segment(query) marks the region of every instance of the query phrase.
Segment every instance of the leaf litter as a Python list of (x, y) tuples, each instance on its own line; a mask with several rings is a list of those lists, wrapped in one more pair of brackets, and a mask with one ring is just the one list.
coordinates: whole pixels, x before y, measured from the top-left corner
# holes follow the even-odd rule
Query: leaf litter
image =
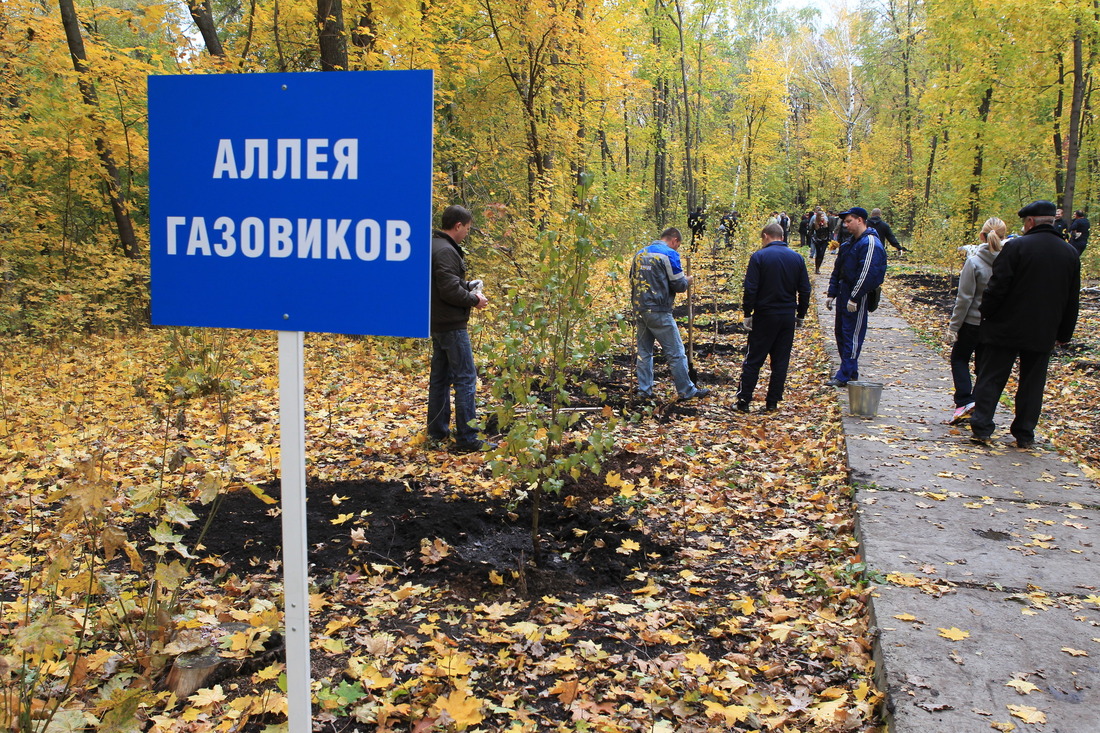
[[(321, 729), (420, 730), (674, 730), (879, 731), (866, 607), (870, 590), (858, 552), (839, 410), (833, 391), (820, 386), (830, 370), (813, 315), (798, 337), (785, 400), (777, 413), (737, 414), (730, 386), (697, 403), (637, 405), (630, 401), (632, 339), (598, 369), (606, 403), (618, 417), (615, 453), (597, 476), (579, 476), (542, 507), (549, 551), (542, 569), (529, 563), (525, 502), (505, 480), (493, 478), (483, 457), (429, 450), (422, 433), (428, 351), (419, 343), (310, 334), (307, 338), (307, 435), (314, 716)], [(278, 402), (274, 346), (264, 335), (236, 334), (231, 342), (241, 387), (227, 407), (212, 397), (172, 405), (151, 385), (164, 359), (164, 336), (155, 332), (50, 348), (16, 341), (3, 365), (5, 409), (0, 458), (4, 507), (0, 588), (10, 603), (44, 563), (42, 539), (76, 526), (56, 490), (78, 483), (82, 461), (93, 461), (119, 549), (105, 568), (96, 597), (130, 597), (154, 568), (184, 599), (170, 629), (217, 640), (224, 656), (279, 651), (281, 575), (278, 492)], [(163, 690), (163, 668), (148, 680), (117, 626), (103, 624), (79, 653), (88, 659), (68, 707), (87, 716), (123, 709), (123, 691), (133, 692), (131, 715), (155, 731), (262, 730), (286, 720), (279, 660), (209, 684), (182, 701)], [(713, 385), (731, 385), (739, 372), (744, 333), (725, 326), (697, 335), (696, 360)], [(19, 632), (23, 618), (9, 603), (2, 619), (8, 633)], [(80, 601), (82, 583), (62, 584), (66, 604)], [(214, 505), (219, 507), (200, 546), (193, 542)], [(668, 369), (658, 364), (658, 387), (670, 388)], [(105, 701), (99, 690), (108, 683), (121, 691)], [(218, 632), (229, 621), (251, 628)], [(735, 307), (713, 317), (737, 318)], [(174, 506), (170, 522), (157, 512)]]

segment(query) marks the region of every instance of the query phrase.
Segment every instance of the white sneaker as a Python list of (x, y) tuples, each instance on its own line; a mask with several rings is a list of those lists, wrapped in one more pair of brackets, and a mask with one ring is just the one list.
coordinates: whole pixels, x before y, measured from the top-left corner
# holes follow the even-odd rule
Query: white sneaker
[(976, 404), (972, 402), (965, 405), (958, 407), (954, 412), (951, 420), (951, 424), (955, 424), (969, 418)]

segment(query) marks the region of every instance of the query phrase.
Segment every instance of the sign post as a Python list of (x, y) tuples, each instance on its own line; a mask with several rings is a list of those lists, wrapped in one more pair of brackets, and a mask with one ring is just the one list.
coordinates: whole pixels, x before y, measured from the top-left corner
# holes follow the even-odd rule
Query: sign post
[(284, 590), (289, 726), (291, 733), (309, 733), (312, 727), (305, 448), (304, 331), (426, 338), (429, 334), (433, 84), (431, 71), (149, 76), (150, 220), (152, 323), (166, 325), (274, 330), (278, 332)]
[(284, 556), (284, 610), (289, 729), (294, 733), (311, 731), (309, 592), (307, 547), (304, 400), (304, 332), (279, 331), (278, 338), (281, 486), (283, 512), (282, 529)]

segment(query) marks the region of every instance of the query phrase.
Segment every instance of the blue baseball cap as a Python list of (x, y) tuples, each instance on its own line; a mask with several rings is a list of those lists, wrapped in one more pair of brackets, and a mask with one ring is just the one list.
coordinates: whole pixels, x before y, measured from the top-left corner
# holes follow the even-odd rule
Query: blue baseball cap
[(840, 218), (843, 218), (848, 215), (852, 215), (860, 218), (865, 221), (869, 218), (868, 213), (863, 207), (852, 207), (836, 215)]

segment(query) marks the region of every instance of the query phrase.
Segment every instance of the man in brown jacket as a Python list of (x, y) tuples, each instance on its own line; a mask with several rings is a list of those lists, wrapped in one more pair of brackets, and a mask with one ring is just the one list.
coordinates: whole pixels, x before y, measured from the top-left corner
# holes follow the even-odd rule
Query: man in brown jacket
[(467, 281), (464, 254), (460, 246), (472, 229), (472, 213), (460, 205), (451, 205), (442, 213), (441, 229), (433, 231), (432, 246), (430, 335), (432, 340), (432, 351), (428, 399), (427, 433), (429, 441), (439, 444), (450, 438), (450, 390), (453, 385), (455, 396), (455, 441), (451, 449), (455, 452), (468, 452), (492, 449), (493, 445), (480, 439), (476, 428), (472, 424), (476, 419), (475, 397), (477, 374), (467, 327), (471, 308), (482, 308), (489, 302), (481, 290), (481, 281)]

